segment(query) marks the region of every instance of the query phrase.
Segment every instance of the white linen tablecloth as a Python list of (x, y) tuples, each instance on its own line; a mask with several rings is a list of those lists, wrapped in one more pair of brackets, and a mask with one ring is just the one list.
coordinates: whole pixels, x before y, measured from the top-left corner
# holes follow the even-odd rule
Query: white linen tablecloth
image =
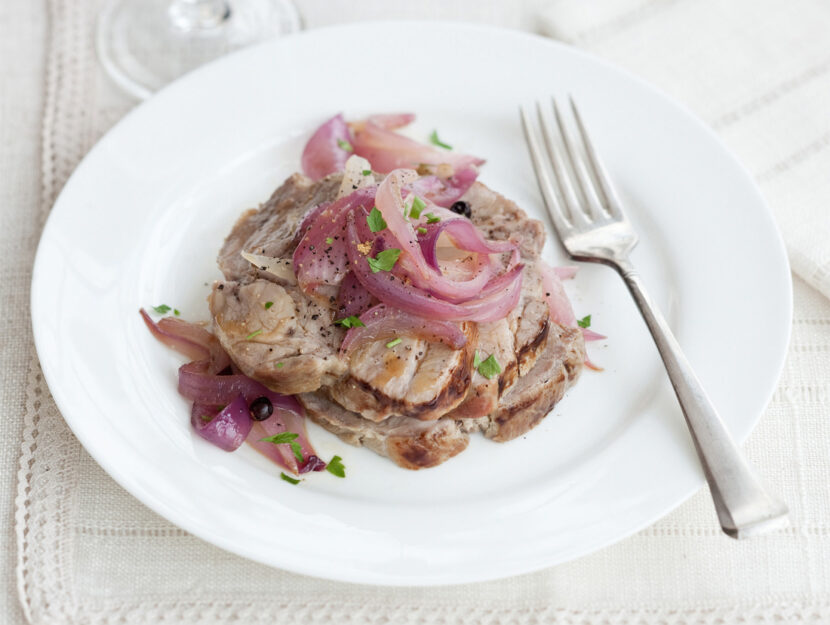
[(827, 407), (830, 391), (830, 251), (830, 5), (819, 0), (788, 2), (738, 0), (472, 1), (298, 0), (306, 27), (378, 17), (466, 19), (543, 32), (593, 52), (648, 79), (688, 105), (716, 130), (755, 176), (778, 219), (796, 275), (793, 335), (788, 361), (775, 396), (745, 449), (772, 489), (786, 498), (793, 512), (791, 529), (743, 543), (721, 536), (707, 493), (703, 491), (658, 523), (623, 542), (575, 562), (499, 582), (429, 589), (383, 588), (330, 582), (263, 567), (209, 546), (158, 517), (119, 488), (80, 447), (58, 413), (41, 376), (31, 342), (27, 304), (31, 265), (39, 231), (61, 186), (93, 142), (134, 104), (103, 78), (92, 49), (92, 25), (99, 4), (94, 0), (47, 0), (46, 4), (19, 0), (0, 13), (0, 241), (3, 261), (0, 343), (5, 369), (0, 391), (7, 414), (0, 421), (0, 512), (3, 546), (0, 550), (0, 622), (67, 623), (374, 623), (605, 624), (830, 623), (830, 426)]

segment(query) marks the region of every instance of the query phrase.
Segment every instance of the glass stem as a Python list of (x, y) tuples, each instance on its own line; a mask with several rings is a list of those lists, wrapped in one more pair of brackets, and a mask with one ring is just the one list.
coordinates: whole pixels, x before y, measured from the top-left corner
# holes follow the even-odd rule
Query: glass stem
[(230, 6), (226, 0), (172, 0), (168, 12), (173, 25), (178, 29), (185, 32), (214, 29), (221, 25), (230, 18), (231, 13)]

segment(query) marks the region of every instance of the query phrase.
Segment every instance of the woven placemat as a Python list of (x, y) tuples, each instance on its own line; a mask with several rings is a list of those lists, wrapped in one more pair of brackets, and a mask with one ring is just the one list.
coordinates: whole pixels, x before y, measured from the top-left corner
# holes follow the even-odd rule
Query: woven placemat
[[(152, 513), (113, 482), (77, 443), (57, 410), (45, 384), (33, 349), (26, 391), (25, 437), (21, 456), (16, 515), (19, 593), (28, 619), (34, 623), (304, 623), (531, 624), (535, 623), (672, 624), (830, 622), (830, 423), (825, 410), (830, 390), (830, 302), (798, 279), (793, 339), (780, 387), (745, 449), (774, 491), (785, 495), (792, 509), (792, 528), (747, 542), (731, 541), (720, 534), (705, 490), (649, 529), (619, 544), (578, 561), (533, 574), (490, 583), (428, 589), (371, 587), (319, 580), (261, 566), (207, 545)], [(51, 26), (43, 131), (42, 222), (71, 171), (97, 138), (133, 105), (101, 76), (92, 48), (92, 30), (98, 4), (91, 0), (50, 0)], [(638, 2), (636, 10), (611, 1), (605, 23), (570, 8), (587, 26), (574, 40), (633, 67), (641, 55), (653, 55), (667, 67), (685, 67), (696, 60), (670, 44), (671, 30), (652, 43), (641, 39), (655, 26), (667, 30), (704, 11), (724, 19), (735, 11), (726, 1)], [(779, 219), (787, 217), (787, 197), (796, 197), (818, 208), (817, 198), (796, 187), (822, 156), (821, 150), (773, 154), (775, 146), (747, 138), (761, 124), (752, 118), (770, 114), (788, 95), (748, 93), (743, 107), (735, 99), (712, 105), (707, 115), (748, 160), (772, 199)], [(744, 11), (761, 13), (777, 16), (770, 2), (743, 4)], [(563, 28), (560, 14), (547, 12), (548, 23)], [(706, 84), (703, 65), (688, 78)], [(549, 10), (566, 11), (566, 4), (553, 3)], [(649, 65), (651, 78), (660, 75)]]

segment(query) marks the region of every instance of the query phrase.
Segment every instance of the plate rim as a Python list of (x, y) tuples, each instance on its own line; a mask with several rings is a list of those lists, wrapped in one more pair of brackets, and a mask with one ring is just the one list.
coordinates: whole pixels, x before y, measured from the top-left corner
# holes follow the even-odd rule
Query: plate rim
[[(213, 72), (217, 65), (234, 63), (236, 58), (259, 54), (261, 50), (286, 46), (298, 38), (325, 37), (331, 31), (360, 31), (378, 28), (439, 28), (468, 30), (532, 40), (566, 55), (575, 55), (623, 76), (669, 104), (719, 147), (724, 156), (728, 157), (754, 194), (759, 212), (769, 223), (777, 241), (776, 250), (788, 296), (785, 300), (787, 324), (779, 342), (776, 380), (780, 380), (786, 361), (787, 348), (791, 338), (793, 305), (790, 266), (783, 239), (772, 212), (755, 180), (720, 137), (685, 105), (638, 76), (588, 52), (539, 35), (488, 25), (449, 21), (407, 20), (383, 20), (333, 25), (301, 32), (277, 41), (268, 42), (242, 49), (197, 69), (164, 88), (157, 95), (132, 109), (101, 137), (79, 163), (56, 198), (42, 231), (33, 266), (30, 300), (32, 325), (35, 346), (39, 357), (44, 353), (43, 333), (38, 331), (41, 284), (47, 271), (43, 266), (42, 246), (53, 220), (54, 209), (59, 206), (76, 173), (96, 158), (104, 140), (126, 126), (149, 105), (154, 105), (168, 93), (183, 88), (181, 85)], [(276, 563), (217, 535), (199, 531), (187, 518), (157, 499), (148, 500), (144, 492), (120, 470), (114, 459), (101, 452), (77, 419), (65, 417), (62, 409), (61, 416), (89, 454), (118, 484), (145, 505), (176, 525), (210, 543), (232, 552), (273, 567), (284, 568), (304, 574), (347, 582), (355, 582), (351, 572), (321, 572), (319, 567), (296, 564)], [(503, 573), (473, 576), (467, 575), (459, 582), (381, 578), (369, 580), (364, 576), (359, 582), (388, 586), (435, 586), (494, 580), (517, 574), (533, 572), (552, 565), (543, 563), (533, 568), (523, 567)], [(687, 492), (679, 493), (670, 507), (615, 536), (573, 557), (582, 557), (629, 537), (671, 512), (698, 491), (704, 482), (701, 477), (700, 483)], [(44, 377), (59, 408), (67, 403), (49, 359), (40, 360)], [(736, 438), (740, 444), (753, 431), (764, 412), (763, 408), (753, 419), (746, 432)], [(763, 405), (767, 406), (777, 387), (777, 382), (765, 391)]]

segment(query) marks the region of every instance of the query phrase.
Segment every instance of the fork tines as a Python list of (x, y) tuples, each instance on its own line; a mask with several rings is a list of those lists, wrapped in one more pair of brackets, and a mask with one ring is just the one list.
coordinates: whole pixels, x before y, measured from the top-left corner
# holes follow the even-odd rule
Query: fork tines
[[(537, 101), (535, 122), (525, 106), (520, 107), (522, 124), (541, 191), (554, 225), (562, 238), (571, 230), (624, 220), (621, 205), (605, 170), (597, 155), (573, 98), (569, 97), (573, 121), (569, 126), (553, 97), (548, 108)], [(555, 120), (555, 124), (550, 121), (551, 115)], [(576, 133), (572, 132), (571, 127), (576, 127)]]

